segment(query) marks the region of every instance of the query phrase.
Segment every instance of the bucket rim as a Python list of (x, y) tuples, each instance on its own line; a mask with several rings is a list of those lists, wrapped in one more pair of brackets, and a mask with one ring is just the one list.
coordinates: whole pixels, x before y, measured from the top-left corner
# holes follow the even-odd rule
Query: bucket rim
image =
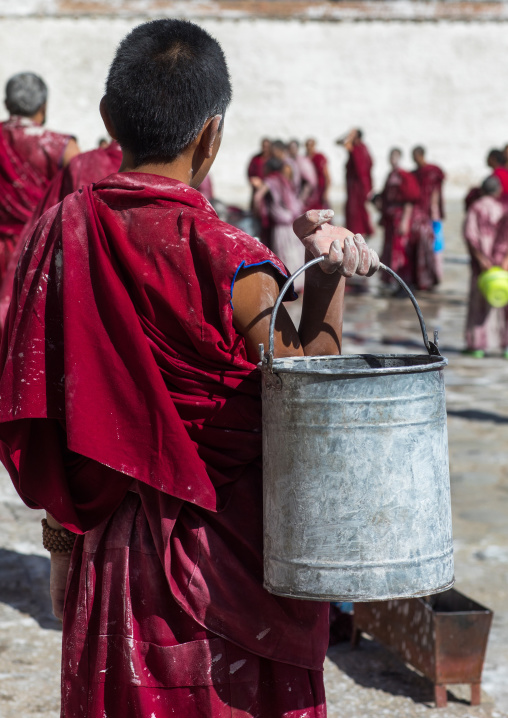
[[(441, 370), (448, 365), (448, 359), (440, 355), (416, 354), (386, 354), (364, 353), (365, 354), (306, 356), (274, 358), (271, 370), (265, 361), (258, 363), (257, 368), (261, 370), (263, 374), (272, 374), (287, 373), (311, 375), (321, 375), (341, 377), (374, 376), (423, 373)], [(332, 368), (320, 367), (318, 363), (324, 360), (329, 364), (350, 359), (363, 359), (368, 357), (375, 359), (381, 358), (386, 359), (401, 359), (408, 358), (422, 360), (412, 364), (399, 366), (379, 367), (368, 367), (362, 368), (341, 366), (336, 369)]]

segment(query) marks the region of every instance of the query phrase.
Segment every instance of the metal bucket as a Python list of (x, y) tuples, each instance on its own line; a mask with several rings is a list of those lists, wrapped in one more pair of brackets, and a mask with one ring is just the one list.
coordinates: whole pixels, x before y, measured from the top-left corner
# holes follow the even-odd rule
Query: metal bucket
[(441, 371), (448, 361), (438, 353), (436, 332), (434, 344), (429, 341), (421, 312), (411, 291), (388, 267), (380, 266), (395, 277), (408, 292), (419, 318), (428, 355), (368, 355), (274, 358), (274, 330), (276, 313), (291, 280), (322, 257), (303, 266), (283, 287), (271, 316), (269, 352), (260, 345), (262, 378), (264, 522), (264, 586), (272, 593), (289, 597), (322, 600), (370, 601), (421, 596), (446, 590), (453, 585), (453, 565), (450, 492), (444, 383)]

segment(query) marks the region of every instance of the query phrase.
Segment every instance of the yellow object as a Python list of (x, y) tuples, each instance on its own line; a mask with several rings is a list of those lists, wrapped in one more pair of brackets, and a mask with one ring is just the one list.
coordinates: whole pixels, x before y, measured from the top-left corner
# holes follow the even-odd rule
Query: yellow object
[(497, 308), (503, 307), (508, 304), (508, 272), (499, 267), (494, 266), (488, 270), (481, 273), (478, 279), (478, 285), (481, 292), (490, 305)]

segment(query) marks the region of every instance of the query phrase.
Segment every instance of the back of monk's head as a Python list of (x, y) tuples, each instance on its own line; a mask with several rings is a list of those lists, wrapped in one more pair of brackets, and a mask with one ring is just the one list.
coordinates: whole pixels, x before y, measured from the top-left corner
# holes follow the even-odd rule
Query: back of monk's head
[(485, 195), (494, 196), (501, 194), (502, 186), (500, 181), (497, 176), (490, 176), (484, 180), (481, 186), (482, 193)]
[(6, 97), (5, 102), (7, 109), (11, 115), (17, 115), (27, 117), (33, 117), (42, 107), (46, 103), (48, 91), (45, 83), (42, 78), (35, 74), (30, 72), (22, 72), (11, 77), (6, 84)]
[(138, 165), (149, 162), (162, 163), (172, 162), (198, 135), (207, 119), (216, 115), (224, 115), (231, 100), (232, 90), (225, 58), (219, 43), (200, 27), (188, 21), (162, 19), (138, 26), (121, 42), (110, 69), (106, 85), (105, 102), (120, 145), (131, 152)]

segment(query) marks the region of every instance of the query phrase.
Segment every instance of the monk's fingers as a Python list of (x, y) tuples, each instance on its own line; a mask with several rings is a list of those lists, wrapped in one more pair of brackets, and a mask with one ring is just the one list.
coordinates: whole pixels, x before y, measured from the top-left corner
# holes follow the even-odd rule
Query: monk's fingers
[(370, 267), (368, 271), (366, 276), (370, 277), (379, 270), (380, 266), (380, 260), (378, 254), (372, 249), (369, 250), (370, 258)]
[(338, 269), (342, 275), (348, 278), (354, 275), (357, 269), (359, 261), (359, 253), (352, 237), (347, 237), (344, 242), (344, 257), (341, 268)]
[(328, 255), (325, 261), (319, 265), (324, 272), (328, 274), (331, 274), (338, 270), (340, 271), (342, 267), (344, 259), (344, 252), (340, 240), (334, 240), (330, 245), (328, 251)]
[(371, 260), (370, 255), (369, 248), (361, 234), (355, 234), (353, 238), (354, 243), (357, 249), (359, 255), (359, 259), (358, 264), (356, 271), (357, 275), (366, 276), (370, 268), (371, 264)]
[(293, 224), (293, 229), (296, 235), (301, 239), (310, 235), (316, 231), (320, 226), (328, 222), (333, 218), (334, 214), (333, 210), (327, 209), (329, 210), (310, 210), (296, 219)]

